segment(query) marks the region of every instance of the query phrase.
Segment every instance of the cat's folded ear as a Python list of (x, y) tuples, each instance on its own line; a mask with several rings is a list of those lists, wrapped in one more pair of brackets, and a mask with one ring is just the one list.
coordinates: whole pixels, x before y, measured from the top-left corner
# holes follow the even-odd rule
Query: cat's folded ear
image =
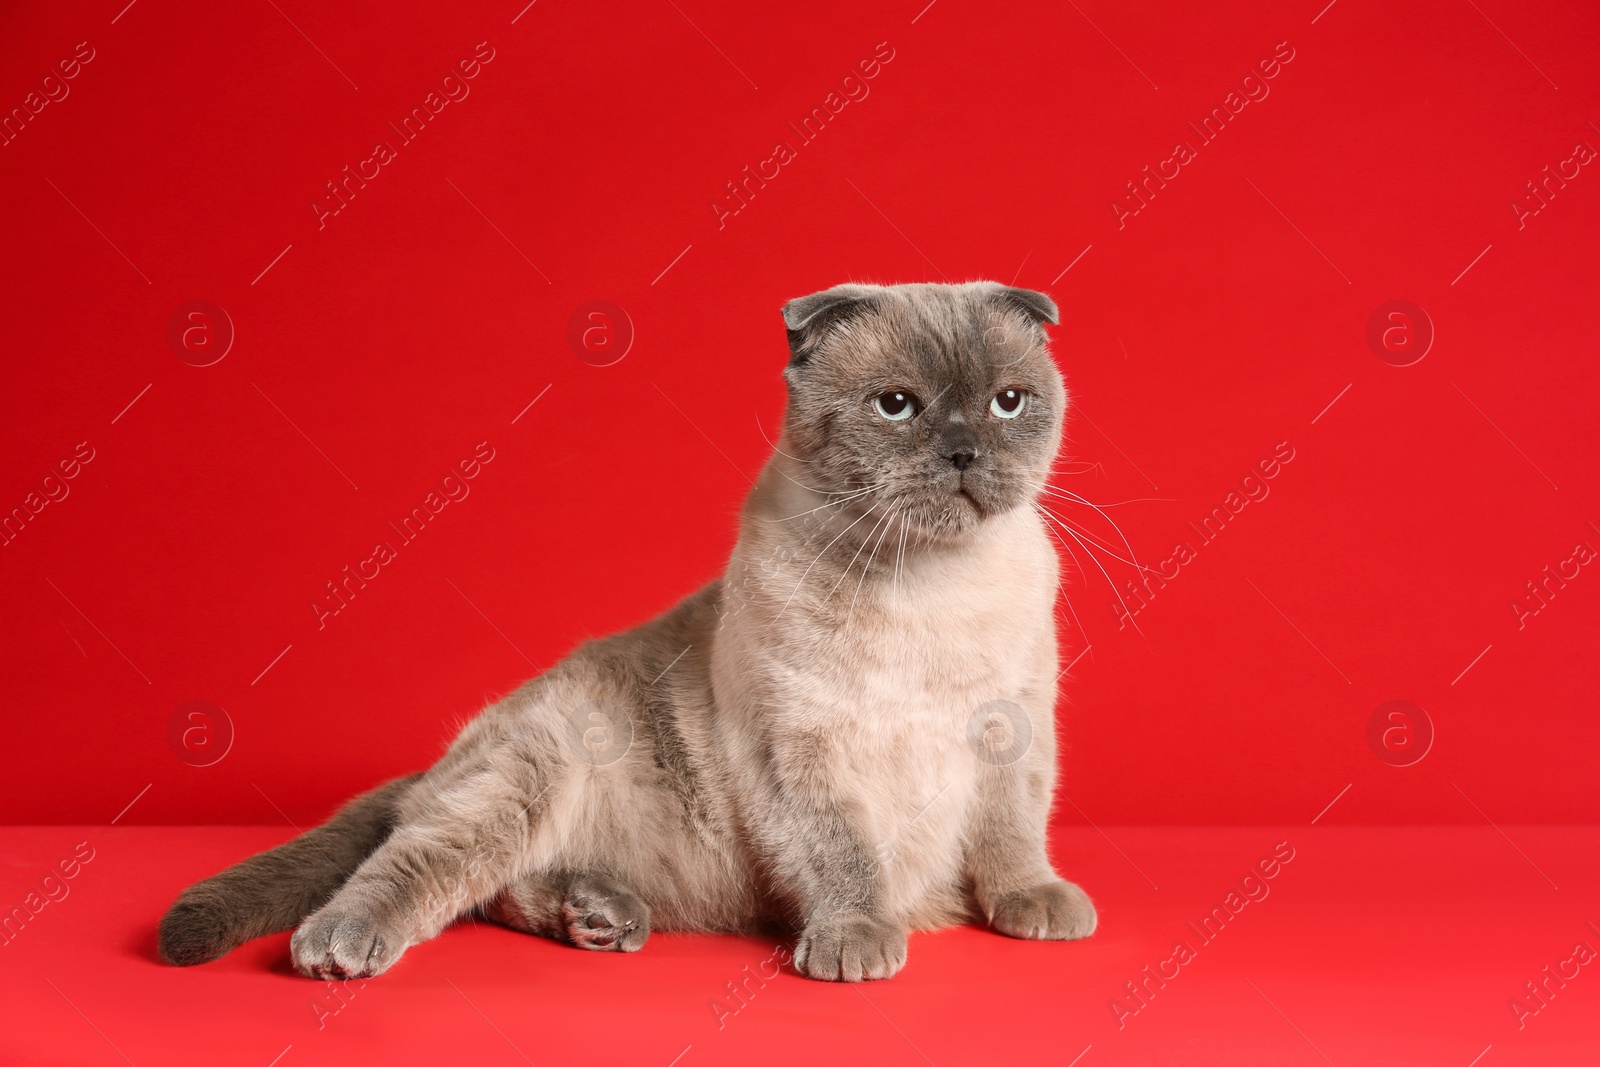
[(1058, 324), (1059, 320), (1058, 308), (1052, 298), (1040, 292), (1008, 286), (1000, 286), (996, 294), (1003, 303), (1022, 312), (1036, 323)]
[(852, 315), (871, 308), (881, 291), (880, 287), (856, 284), (843, 284), (814, 294), (790, 300), (781, 309), (787, 329), (793, 364), (804, 364), (828, 329)]

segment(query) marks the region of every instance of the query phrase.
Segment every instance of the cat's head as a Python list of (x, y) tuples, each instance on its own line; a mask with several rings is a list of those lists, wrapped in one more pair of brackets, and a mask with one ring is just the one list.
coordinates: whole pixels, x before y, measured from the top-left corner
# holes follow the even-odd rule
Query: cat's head
[(1045, 294), (984, 281), (961, 284), (842, 285), (788, 302), (782, 309), (793, 357), (785, 373), (790, 388), (784, 438), (814, 487), (833, 493), (881, 487), (859, 499), (906, 518), (914, 532), (937, 540), (963, 536), (990, 518), (1030, 503), (1045, 482), (1059, 446), (1067, 400), (1062, 378), (1049, 354), (1043, 323), (1057, 323), (1057, 305)]

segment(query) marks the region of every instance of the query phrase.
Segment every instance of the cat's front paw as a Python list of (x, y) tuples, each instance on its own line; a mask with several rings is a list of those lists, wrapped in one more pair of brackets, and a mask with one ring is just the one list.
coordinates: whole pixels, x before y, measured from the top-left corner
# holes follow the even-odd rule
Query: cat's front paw
[(398, 959), (409, 945), (400, 931), (377, 920), (367, 911), (334, 901), (304, 920), (291, 938), (291, 954), (295, 968), (304, 976), (321, 979), (353, 979), (370, 977), (382, 973)]
[(807, 926), (796, 945), (794, 960), (798, 972), (812, 978), (831, 981), (855, 981), (885, 979), (896, 973), (905, 965), (908, 938), (904, 929), (886, 921), (858, 915), (819, 918)]
[(1093, 904), (1081, 888), (1070, 882), (1055, 880), (1028, 889), (1010, 892), (1000, 897), (993, 906), (990, 921), (996, 931), (1012, 937), (1030, 939), (1063, 940), (1083, 938), (1093, 933), (1097, 925), (1097, 916)]

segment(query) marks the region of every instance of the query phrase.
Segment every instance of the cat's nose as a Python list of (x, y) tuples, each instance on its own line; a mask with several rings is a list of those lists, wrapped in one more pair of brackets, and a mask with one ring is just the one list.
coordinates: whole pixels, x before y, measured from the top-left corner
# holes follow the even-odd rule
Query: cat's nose
[(956, 470), (964, 472), (975, 457), (975, 452), (969, 450), (953, 452), (949, 457)]

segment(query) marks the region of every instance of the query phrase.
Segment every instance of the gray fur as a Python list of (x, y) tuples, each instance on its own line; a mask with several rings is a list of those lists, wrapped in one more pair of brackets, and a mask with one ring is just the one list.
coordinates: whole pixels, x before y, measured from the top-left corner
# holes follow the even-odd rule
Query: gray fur
[[(749, 931), (785, 925), (799, 933), (794, 965), (810, 977), (848, 981), (889, 977), (905, 964), (907, 933), (976, 918), (1015, 938), (1068, 939), (1093, 933), (1096, 914), (1084, 891), (1056, 876), (1046, 857), (1046, 826), (1054, 783), (1057, 559), (1034, 503), (1058, 449), (1068, 399), (1040, 323), (1056, 321), (1055, 304), (1045, 295), (980, 281), (963, 285), (843, 286), (787, 304), (789, 404), (782, 437), (743, 509), (741, 533), (724, 577), (639, 628), (586, 645), (478, 716), (425, 775), (381, 790), (365, 835), (334, 831), (370, 853), (346, 879), (338, 862), (303, 877), (272, 866), (280, 897), (266, 905), (260, 880), (239, 875), (282, 849), (255, 858), (187, 891), (162, 923), (162, 954), (173, 963), (201, 962), (295, 916), (292, 959), (304, 975), (372, 976), (470, 910), (515, 928), (599, 949), (636, 950), (652, 930)], [(922, 400), (916, 417), (892, 422), (874, 409), (873, 397), (898, 389)], [(1029, 393), (1019, 418), (996, 418), (989, 403), (1007, 388)], [(283, 848), (316, 865), (303, 843), (336, 827), (345, 816)], [(323, 903), (333, 874), (343, 885)]]
[(302, 919), (328, 900), (388, 835), (396, 821), (396, 797), (422, 776), (412, 775), (388, 783), (348, 803), (326, 823), (285, 844), (259, 854), (185, 890), (162, 919), (158, 934), (158, 951), (164, 962), (177, 965), (190, 965), (215, 960), (248, 940), (295, 927)]

